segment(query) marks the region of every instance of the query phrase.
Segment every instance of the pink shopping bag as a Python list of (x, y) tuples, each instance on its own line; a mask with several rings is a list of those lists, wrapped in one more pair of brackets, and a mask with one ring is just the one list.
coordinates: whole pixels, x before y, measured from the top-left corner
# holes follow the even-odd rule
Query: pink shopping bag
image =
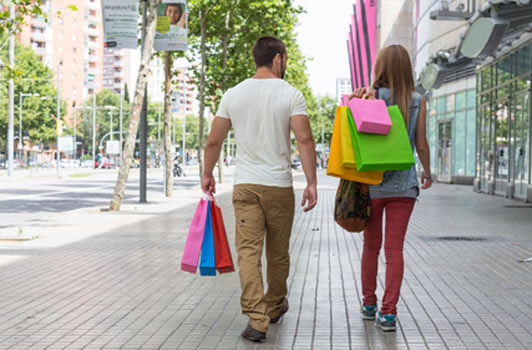
[(181, 265), (181, 269), (188, 272), (195, 273), (197, 269), (199, 259), (203, 240), (207, 216), (207, 210), (209, 206), (209, 201), (206, 199), (201, 199), (198, 205), (191, 223), (184, 250)]
[(349, 101), (349, 107), (354, 120), (357, 131), (360, 132), (387, 135), (391, 129), (392, 123), (384, 100), (371, 100), (354, 98)]
[(342, 94), (341, 106), (348, 106), (349, 100), (349, 96), (348, 94), (344, 94), (343, 96)]

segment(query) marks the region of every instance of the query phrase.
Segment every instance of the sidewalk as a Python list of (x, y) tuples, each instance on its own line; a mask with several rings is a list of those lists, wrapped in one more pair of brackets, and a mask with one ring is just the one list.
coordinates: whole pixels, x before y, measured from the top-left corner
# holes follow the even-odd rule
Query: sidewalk
[[(70, 230), (75, 233), (82, 226), (85, 233), (75, 240), (68, 240), (69, 228), (62, 227), (54, 244), (46, 245), (46, 239), (55, 235), (51, 231), (38, 240), (19, 243), (0, 243), (0, 258), (13, 258), (0, 265), (0, 349), (120, 349), (491, 349), (532, 349), (532, 263), (521, 263), (517, 260), (532, 256), (532, 207), (514, 201), (473, 193), (470, 187), (438, 185), (423, 194), (414, 211), (405, 246), (405, 278), (398, 310), (398, 328), (396, 333), (384, 333), (359, 316), (360, 298), (359, 272), (362, 243), (361, 234), (346, 233), (334, 223), (332, 215), (336, 182), (320, 174), (319, 206), (305, 215), (298, 207), (291, 243), (292, 262), (289, 283), (290, 310), (278, 324), (271, 327), (265, 344), (256, 345), (243, 340), (238, 336), (248, 322), (239, 309), (240, 288), (237, 273), (208, 278), (179, 271), (179, 266), (189, 224), (199, 197), (199, 190), (186, 190), (176, 193), (171, 211), (157, 212), (168, 207), (166, 203), (156, 204), (145, 216), (133, 213), (99, 213), (107, 218), (105, 229), (95, 236), (84, 222), (71, 222)], [(234, 236), (234, 223), (228, 187), (222, 187), (218, 196), (231, 242)], [(300, 198), (302, 185), (300, 172), (295, 183)], [(382, 272), (377, 295), (382, 296)]]

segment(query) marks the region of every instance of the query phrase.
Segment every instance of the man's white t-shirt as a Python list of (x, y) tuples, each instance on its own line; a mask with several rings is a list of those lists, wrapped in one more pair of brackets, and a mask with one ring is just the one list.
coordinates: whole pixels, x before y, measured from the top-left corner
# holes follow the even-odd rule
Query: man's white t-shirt
[(254, 184), (279, 187), (292, 187), (290, 132), (290, 117), (296, 115), (307, 115), (307, 108), (303, 94), (298, 90), (282, 79), (256, 79), (252, 78), (244, 81), (227, 91), (222, 98), (216, 116), (230, 119), (234, 130), (235, 139), (237, 146), (237, 165), (233, 184)]

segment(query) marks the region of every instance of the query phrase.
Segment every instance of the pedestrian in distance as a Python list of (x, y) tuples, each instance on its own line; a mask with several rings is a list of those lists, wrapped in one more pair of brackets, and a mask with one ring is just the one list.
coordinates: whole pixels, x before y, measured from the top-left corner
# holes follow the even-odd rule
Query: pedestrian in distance
[[(385, 172), (382, 184), (369, 186), (371, 217), (364, 232), (364, 243), (361, 267), (361, 274), (363, 298), (361, 312), (364, 319), (373, 320), (383, 331), (394, 331), (396, 327), (397, 302), (399, 298), (404, 268), (403, 247), (409, 221), (415, 203), (420, 191), (415, 166), (407, 170)], [(374, 84), (369, 88), (357, 88), (350, 97), (377, 99), (383, 99), (387, 105), (398, 105), (404, 119), (411, 145), (416, 152), (423, 168), (421, 175), (421, 189), (428, 189), (432, 185), (429, 148), (426, 136), (426, 103), (424, 98), (414, 90), (413, 76), (410, 58), (405, 48), (399, 45), (391, 45), (380, 50), (375, 63), (374, 74)], [(386, 264), (385, 289), (380, 310), (378, 310), (376, 293), (378, 261), (383, 239), (383, 213), (386, 217), (384, 244)]]
[[(288, 57), (285, 45), (279, 38), (264, 36), (257, 40), (252, 50), (253, 59), (256, 65), (256, 74), (228, 90), (221, 99), (205, 148), (205, 167), (201, 185), (204, 192), (215, 192), (215, 181), (212, 173), (228, 131), (233, 127), (237, 147), (236, 166), (232, 199), (236, 224), (235, 238), (241, 286), (241, 311), (250, 318), (248, 325), (241, 334), (243, 338), (257, 342), (264, 341), (270, 323), (277, 323), (288, 310), (287, 285), (290, 264), (289, 243), (294, 215), (295, 199), (292, 184), (290, 130), (295, 134), (307, 184), (302, 196), (301, 204), (305, 212), (314, 208), (317, 202), (316, 163), (315, 146), (303, 94), (284, 80)], [(261, 261), (264, 242), (266, 246), (267, 276), (268, 291), (264, 293)]]

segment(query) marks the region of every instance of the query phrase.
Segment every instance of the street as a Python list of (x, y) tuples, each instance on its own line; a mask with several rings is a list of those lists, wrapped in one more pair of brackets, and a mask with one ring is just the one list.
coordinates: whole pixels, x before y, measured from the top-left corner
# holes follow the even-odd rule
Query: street
[[(26, 176), (20, 176), (15, 179), (0, 178), (0, 238), (13, 235), (21, 224), (37, 223), (52, 215), (83, 208), (97, 207), (102, 208), (108, 207), (116, 181), (117, 170), (96, 170), (68, 169), (61, 178), (57, 178), (54, 173), (42, 175)], [(197, 166), (185, 168), (186, 177), (174, 177), (174, 190), (185, 189), (200, 185)], [(148, 173), (148, 202), (152, 198), (163, 193), (163, 174), (162, 169), (151, 169)], [(139, 188), (138, 169), (131, 169), (125, 196), (124, 197), (124, 204), (132, 204), (138, 202)], [(229, 181), (232, 177), (232, 168), (225, 171)]]

